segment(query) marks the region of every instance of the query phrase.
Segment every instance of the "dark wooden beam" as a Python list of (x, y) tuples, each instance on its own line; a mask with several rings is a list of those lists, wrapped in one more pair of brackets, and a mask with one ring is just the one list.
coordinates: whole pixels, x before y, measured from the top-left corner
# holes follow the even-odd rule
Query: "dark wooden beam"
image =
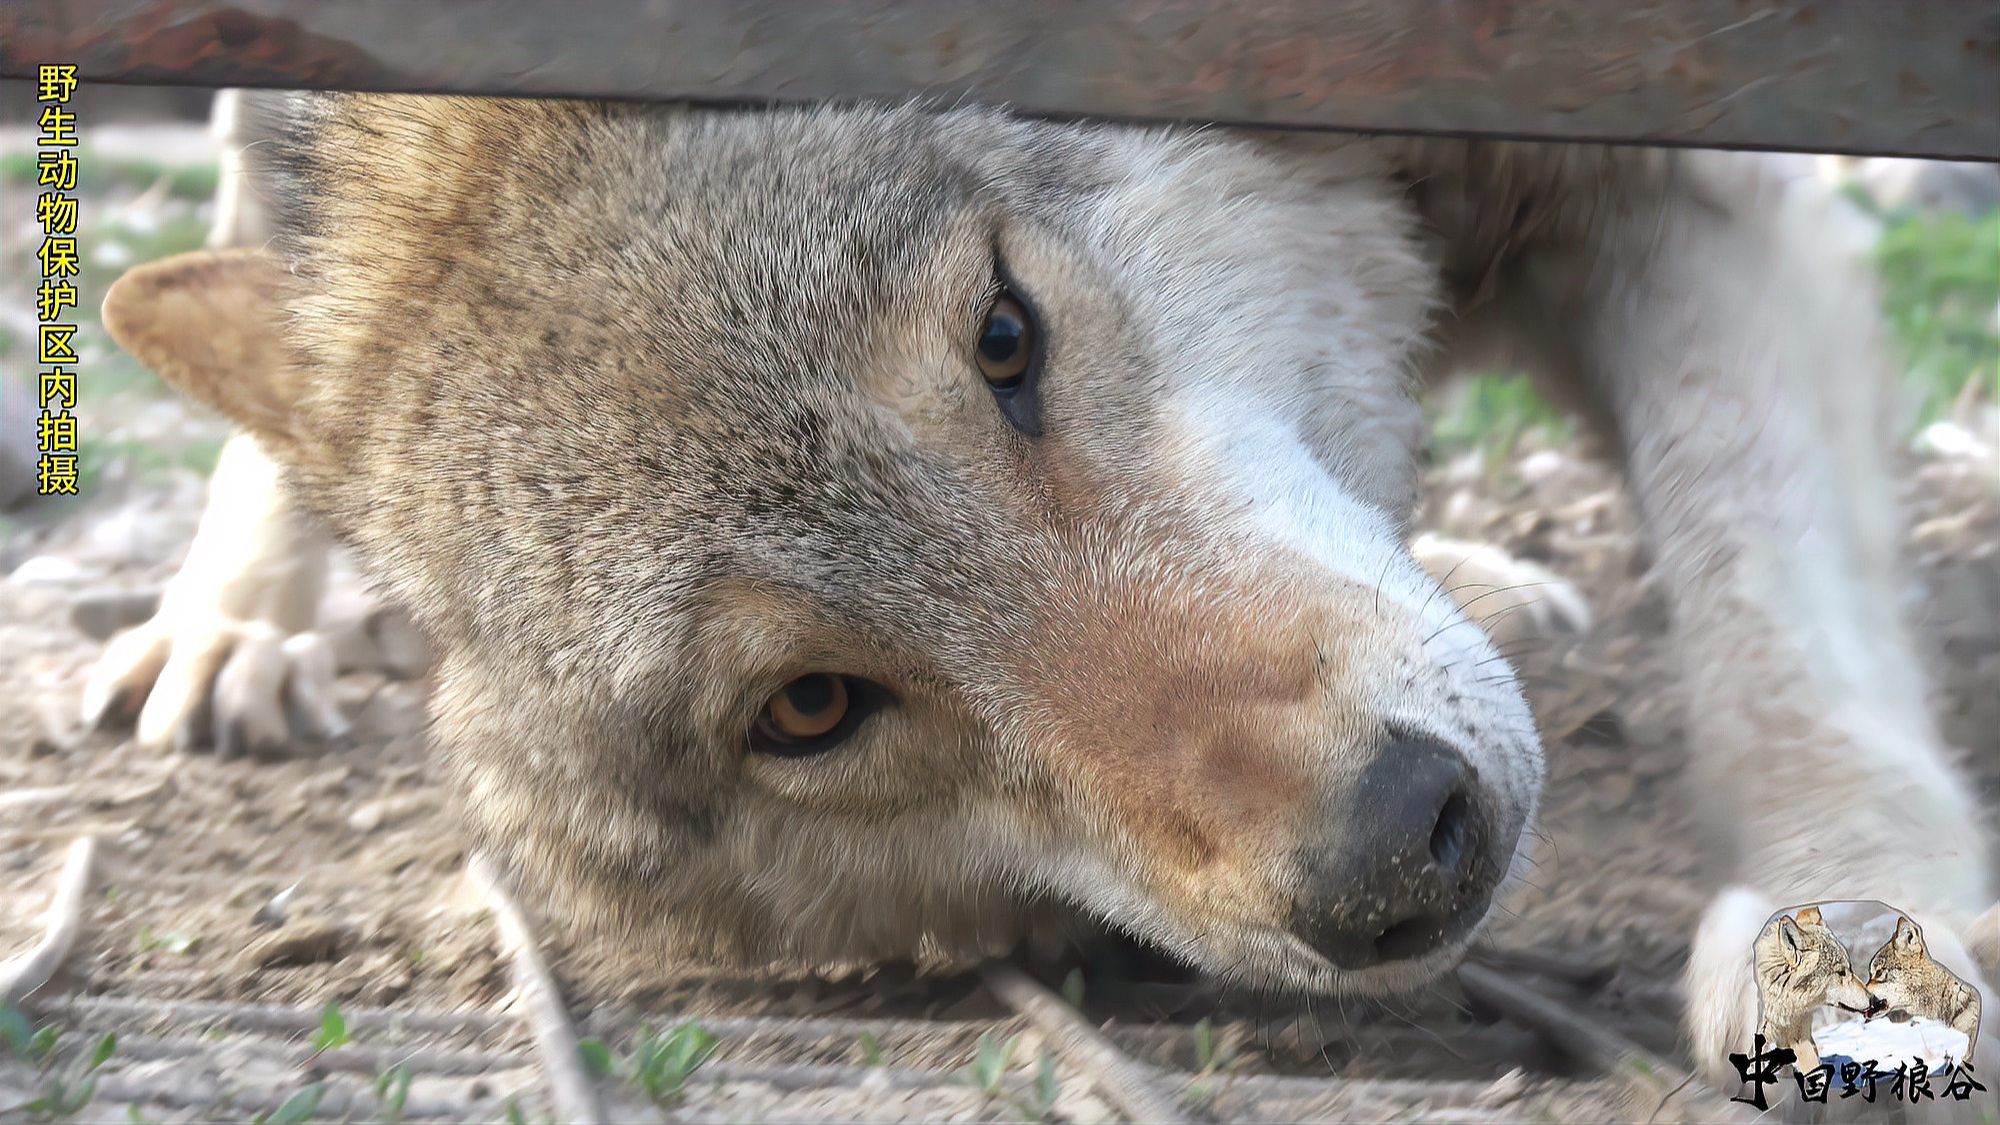
[(78, 63), (87, 81), (610, 97), (731, 103), (928, 96), (1001, 102), (1038, 115), (1757, 148), (2000, 160), (2000, 4), (1985, 0), (877, 0), (7, 0), (0, 8), (0, 75), (23, 77), (39, 62)]

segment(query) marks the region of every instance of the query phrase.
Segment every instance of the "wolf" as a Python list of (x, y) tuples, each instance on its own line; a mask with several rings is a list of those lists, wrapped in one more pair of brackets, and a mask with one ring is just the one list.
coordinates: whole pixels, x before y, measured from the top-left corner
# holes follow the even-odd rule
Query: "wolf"
[(1731, 154), (1043, 122), (980, 107), (854, 105), (742, 110), (375, 94), (291, 98), (252, 156), (277, 237), (136, 267), (107, 294), (104, 321), (120, 342), (169, 381), (238, 422), (203, 529), (158, 619), (112, 644), (85, 694), (85, 713), (165, 744), (288, 738), (291, 695), (326, 679), (309, 612), (327, 532), (353, 549), (436, 651), (433, 736), (463, 795), (470, 831), (565, 916), (689, 955), (762, 964), (990, 953), (1080, 919), (1108, 925), (1232, 982), (1295, 993), (1383, 993), (1424, 983), (1460, 959), (1513, 870), (1541, 791), (1542, 747), (1515, 676), (1479, 624), (1487, 591), (1463, 589), (1466, 552), (1408, 547), (1423, 431), (1417, 389), (1461, 369), (1524, 368), (1610, 438), (1649, 525), (1693, 704), (1688, 737), (1719, 889), (1696, 937), (1687, 980), (1694, 1057), (1713, 1070), (1757, 1025), (1748, 949), (1778, 902), (1871, 896), (1909, 904), (1953, 966), (1994, 892), (1973, 800), (1934, 726), (1901, 620), (1876, 306), (1832, 199)]
[(1977, 991), (1930, 957), (1920, 928), (1907, 917), (1899, 917), (1893, 934), (1871, 957), (1867, 990), (1884, 1001), (1890, 1010), (1928, 1018), (1948, 1025), (1968, 1037), (1968, 1054), (1975, 1047), (1982, 1005)]
[(1796, 1066), (1801, 1073), (1817, 1069), (1821, 1060), (1811, 1034), (1813, 1014), (1828, 1004), (1856, 1014), (1870, 1014), (1878, 1008), (1876, 997), (1852, 970), (1850, 954), (1831, 929), (1827, 927), (1817, 906), (1773, 918), (1756, 942), (1753, 955), (1761, 1013), (1759, 1031), (1773, 1048), (1789, 1048), (1797, 1053)]

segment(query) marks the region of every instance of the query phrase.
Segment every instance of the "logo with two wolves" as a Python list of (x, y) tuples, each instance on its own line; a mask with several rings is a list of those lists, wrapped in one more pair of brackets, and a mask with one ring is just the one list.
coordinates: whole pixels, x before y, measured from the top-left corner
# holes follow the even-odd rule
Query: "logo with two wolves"
[(1819, 903), (1774, 916), (1755, 942), (1754, 961), (1760, 1008), (1759, 1033), (1772, 1048), (1794, 1051), (1801, 1073), (1821, 1066), (1821, 1047), (1814, 1037), (1813, 1016), (1828, 1006), (1859, 1017), (1865, 1025), (1884, 1018), (1897, 1023), (1921, 1019), (1949, 1028), (1965, 1038), (1958, 1058), (1970, 1058), (1979, 1024), (1981, 1002), (1977, 991), (1930, 956), (1920, 926), (1899, 912), (1892, 933), (1870, 957), (1865, 980), (1854, 971), (1848, 948), (1825, 921)]

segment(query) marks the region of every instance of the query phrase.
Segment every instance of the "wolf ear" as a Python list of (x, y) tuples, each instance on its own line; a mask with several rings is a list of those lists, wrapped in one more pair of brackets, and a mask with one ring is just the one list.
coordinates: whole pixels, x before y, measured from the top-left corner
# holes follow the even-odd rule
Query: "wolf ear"
[(1899, 946), (1922, 950), (1922, 940), (1921, 933), (1913, 922), (1905, 916), (1898, 919), (1894, 935), (1894, 940)]
[(102, 319), (112, 338), (166, 382), (233, 420), (280, 450), (292, 444), (292, 409), (301, 388), (296, 363), (280, 332), (281, 298), (292, 278), (278, 258), (263, 250), (193, 251), (134, 267), (112, 285), (105, 298)]
[(1819, 906), (1815, 904), (1799, 910), (1796, 916), (1797, 922), (1802, 925), (1824, 925)]
[(1779, 932), (1786, 957), (1789, 962), (1796, 963), (1804, 944), (1802, 935), (1792, 916), (1781, 916), (1779, 923)]

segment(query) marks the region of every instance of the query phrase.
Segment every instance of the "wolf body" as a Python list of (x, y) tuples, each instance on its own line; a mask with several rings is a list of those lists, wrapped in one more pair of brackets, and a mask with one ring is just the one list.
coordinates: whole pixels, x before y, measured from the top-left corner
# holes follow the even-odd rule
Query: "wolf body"
[(1689, 732), (1719, 887), (1690, 959), (1688, 1016), (1697, 1060), (1713, 1069), (1750, 1042), (1757, 993), (1745, 954), (1777, 901), (1876, 896), (1918, 911), (1953, 964), (1993, 891), (1972, 799), (1934, 729), (1900, 620), (1877, 309), (1834, 199), (1739, 155), (1047, 124), (978, 109), (848, 107), (751, 112), (498, 100), (326, 95), (296, 101), (266, 146), (262, 195), (279, 206), (277, 250), (213, 252), (137, 268), (107, 298), (106, 324), (135, 355), (243, 425), (200, 537), (237, 548), (193, 554), (157, 620), (113, 644), (84, 701), (92, 718), (133, 718), (149, 742), (286, 738), (283, 694), (331, 675), (305, 635), (320, 527), (351, 545), (439, 651), (434, 727), (480, 839), (582, 917), (715, 957), (804, 961), (998, 950), (1054, 918), (1095, 917), (1226, 977), (1284, 990), (1383, 992), (1429, 979), (1461, 955), (1508, 871), (1540, 791), (1541, 748), (1517, 684), (1472, 613), (1534, 603), (1454, 547), (1406, 548), (1422, 431), (1414, 389), (1462, 367), (1522, 366), (1612, 440), (1652, 534), (1693, 702)]

